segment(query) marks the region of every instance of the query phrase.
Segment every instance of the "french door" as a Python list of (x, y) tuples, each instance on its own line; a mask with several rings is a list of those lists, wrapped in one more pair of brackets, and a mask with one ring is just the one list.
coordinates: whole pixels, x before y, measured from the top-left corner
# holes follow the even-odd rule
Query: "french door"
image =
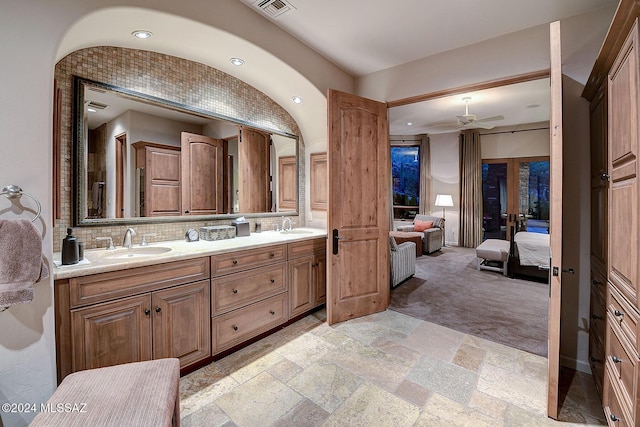
[(549, 156), (541, 157), (531, 157), (483, 160), (482, 170), (483, 190), (483, 224), (484, 234), (483, 239), (497, 239), (510, 240), (512, 226), (515, 226), (518, 220), (527, 231), (549, 234)]

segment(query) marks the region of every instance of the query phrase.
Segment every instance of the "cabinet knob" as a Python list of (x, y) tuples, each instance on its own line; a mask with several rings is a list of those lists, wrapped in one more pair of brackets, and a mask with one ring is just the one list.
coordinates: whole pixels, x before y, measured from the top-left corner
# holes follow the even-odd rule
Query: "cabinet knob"
[(273, 315), (275, 315), (275, 311), (271, 310), (270, 309), (270, 314)]
[(616, 416), (616, 415), (612, 413), (611, 415), (610, 413), (610, 419), (614, 422), (616, 422), (620, 420), (620, 418)]
[(161, 307), (157, 306), (159, 307), (156, 307), (155, 311), (158, 313), (162, 312), (161, 311)]
[(238, 330), (238, 326), (237, 325), (233, 325), (232, 328), (235, 330), (233, 331), (237, 331)]
[(614, 315), (617, 317), (621, 317), (625, 315), (624, 314), (618, 310), (617, 309), (614, 311)]
[(232, 263), (234, 266), (237, 265), (238, 261), (237, 260), (233, 260)]
[(272, 252), (270, 253), (269, 254), (270, 257), (274, 257), (275, 255), (276, 254)]
[(275, 279), (271, 278), (273, 279), (270, 279), (271, 284), (272, 283), (275, 283)]
[(601, 172), (600, 179), (603, 181), (608, 181), (610, 179), (610, 175), (604, 172), (602, 174)]
[(151, 311), (150, 309), (145, 309), (144, 314), (148, 316), (149, 314), (150, 316)]
[(595, 358), (596, 357), (591, 356), (590, 359), (592, 363), (600, 362), (600, 360)]
[(598, 316), (594, 314), (590, 317), (594, 320), (599, 320), (604, 319), (600, 316)]
[(238, 292), (238, 290), (236, 289), (234, 289), (232, 290), (233, 294), (237, 294)]
[(612, 361), (615, 363), (622, 363), (622, 359), (619, 358), (615, 356), (612, 356)]
[(592, 284), (595, 285), (599, 286), (602, 285), (602, 282), (599, 281), (594, 279), (593, 281), (592, 279)]

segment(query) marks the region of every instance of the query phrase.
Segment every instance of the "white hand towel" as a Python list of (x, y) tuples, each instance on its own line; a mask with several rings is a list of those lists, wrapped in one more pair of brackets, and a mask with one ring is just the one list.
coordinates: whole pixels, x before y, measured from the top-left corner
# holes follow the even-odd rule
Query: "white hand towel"
[(33, 298), (33, 284), (42, 279), (48, 277), (49, 273), (48, 268), (43, 259), (41, 236), (30, 220), (24, 219), (0, 220), (0, 307), (5, 307), (16, 304), (31, 302)]

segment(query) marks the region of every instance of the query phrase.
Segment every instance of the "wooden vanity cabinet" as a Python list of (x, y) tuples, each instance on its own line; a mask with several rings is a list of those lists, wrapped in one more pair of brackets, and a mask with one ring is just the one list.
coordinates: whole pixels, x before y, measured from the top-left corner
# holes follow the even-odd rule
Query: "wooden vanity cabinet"
[(326, 239), (323, 238), (293, 243), (289, 244), (288, 253), (289, 292), (290, 318), (308, 311), (326, 302)]
[(211, 356), (210, 310), (210, 282), (209, 257), (201, 258), (103, 273), (56, 281), (55, 287), (58, 371), (59, 381), (72, 372), (124, 363), (169, 357), (180, 358), (181, 368), (190, 366)]

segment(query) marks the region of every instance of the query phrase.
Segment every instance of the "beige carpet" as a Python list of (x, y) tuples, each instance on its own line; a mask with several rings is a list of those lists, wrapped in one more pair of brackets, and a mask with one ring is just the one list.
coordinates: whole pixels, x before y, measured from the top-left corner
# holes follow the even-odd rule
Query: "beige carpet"
[(519, 279), (511, 279), (496, 272), (476, 270), (475, 249), (455, 247), (445, 247), (440, 251), (417, 258), (415, 276), (391, 291), (390, 309), (396, 311), (468, 334), (476, 336), (541, 356), (547, 357), (547, 336), (548, 284)]

